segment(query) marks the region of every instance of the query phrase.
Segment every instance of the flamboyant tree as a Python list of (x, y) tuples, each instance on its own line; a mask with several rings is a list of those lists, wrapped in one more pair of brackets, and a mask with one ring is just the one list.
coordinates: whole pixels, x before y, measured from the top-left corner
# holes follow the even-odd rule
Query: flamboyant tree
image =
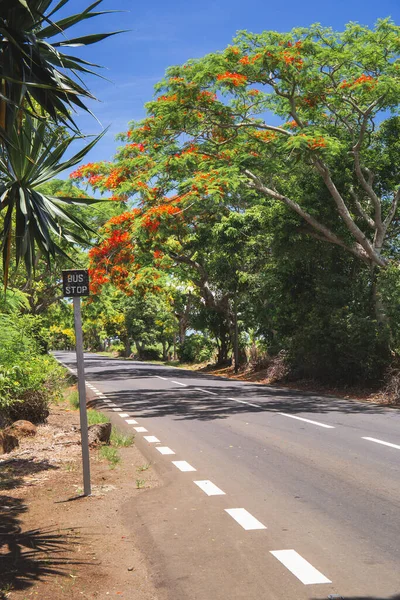
[[(91, 184), (127, 196), (137, 195), (145, 207), (162, 207), (166, 195), (178, 192), (180, 210), (208, 210), (216, 212), (227, 208), (238, 193), (251, 204), (255, 195), (284, 204), (304, 221), (304, 230), (319, 239), (338, 245), (374, 270), (386, 267), (393, 256), (390, 241), (394, 224), (398, 221), (399, 179), (399, 146), (393, 133), (399, 130), (398, 101), (400, 90), (400, 28), (386, 19), (378, 21), (373, 30), (351, 22), (342, 33), (316, 25), (309, 28), (297, 28), (288, 33), (266, 32), (259, 34), (241, 32), (225, 50), (168, 69), (165, 79), (156, 88), (158, 97), (147, 105), (148, 116), (142, 123), (134, 124), (122, 139), (126, 142), (115, 163), (96, 165), (91, 178)], [(308, 199), (299, 183), (299, 176), (319, 180), (326, 188), (334, 217), (325, 222), (325, 205), (308, 207)], [(377, 299), (377, 312), (382, 318), (382, 309)]]

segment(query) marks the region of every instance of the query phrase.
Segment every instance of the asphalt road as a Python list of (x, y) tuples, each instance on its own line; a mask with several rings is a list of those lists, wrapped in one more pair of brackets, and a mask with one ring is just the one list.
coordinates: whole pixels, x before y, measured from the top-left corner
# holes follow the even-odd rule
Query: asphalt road
[[(400, 412), (371, 404), (341, 400), (234, 381), (157, 365), (112, 359), (90, 354), (85, 356), (87, 380), (100, 408), (109, 412), (120, 426), (135, 432), (137, 445), (162, 476), (163, 485), (142, 495), (134, 504), (127, 499), (124, 514), (127, 525), (140, 533), (140, 543), (151, 564), (155, 579), (163, 597), (173, 600), (320, 600), (328, 599), (365, 600), (400, 600)], [(74, 370), (75, 353), (57, 352), (57, 358)]]

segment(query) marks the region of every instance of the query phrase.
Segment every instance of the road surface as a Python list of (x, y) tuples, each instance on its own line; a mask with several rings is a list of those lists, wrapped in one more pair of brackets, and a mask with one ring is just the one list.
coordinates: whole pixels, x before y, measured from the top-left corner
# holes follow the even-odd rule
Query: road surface
[[(127, 500), (124, 512), (127, 525), (139, 532), (142, 548), (151, 563), (155, 580), (163, 596), (172, 600), (373, 600), (400, 600), (400, 411), (371, 404), (328, 398), (260, 385), (244, 383), (157, 365), (108, 358), (88, 353), (85, 357), (88, 388), (97, 399), (98, 407), (108, 412), (120, 426), (135, 433), (137, 445), (162, 476), (163, 485), (143, 495), (134, 503)], [(56, 352), (57, 358), (73, 370), (76, 366), (74, 353)]]

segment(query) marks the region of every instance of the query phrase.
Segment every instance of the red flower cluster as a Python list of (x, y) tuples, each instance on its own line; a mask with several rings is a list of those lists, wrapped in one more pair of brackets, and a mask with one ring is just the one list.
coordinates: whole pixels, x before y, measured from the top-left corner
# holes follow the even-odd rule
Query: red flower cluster
[(243, 75), (236, 73), (226, 72), (217, 76), (217, 80), (222, 81), (226, 81), (232, 84), (236, 87), (238, 87), (246, 84), (247, 80), (247, 77)]
[(161, 223), (161, 218), (167, 216), (171, 216), (181, 212), (179, 208), (168, 204), (164, 204), (157, 207), (152, 208), (148, 210), (144, 217), (142, 222), (144, 227), (149, 231), (153, 232), (157, 231)]
[(102, 180), (104, 178), (100, 175), (93, 175), (88, 178), (88, 183), (93, 186), (94, 186)]
[(123, 169), (121, 168), (114, 168), (110, 173), (104, 184), (107, 189), (115, 189), (125, 180), (125, 176), (123, 174)]
[(202, 91), (198, 94), (197, 99), (198, 100), (207, 100), (214, 101), (217, 99), (217, 95), (214, 93), (207, 91)]
[[(308, 139), (307, 142), (309, 149), (314, 150), (321, 148), (325, 148), (327, 145), (326, 140), (321, 136), (312, 139)], [(308, 137), (304, 134), (300, 134), (302, 138), (303, 137)]]
[(276, 139), (277, 138), (277, 134), (272, 131), (265, 130), (263, 131), (258, 131), (253, 134), (259, 139), (264, 142), (270, 142)]
[(165, 95), (161, 96), (157, 99), (158, 102), (163, 101), (175, 101), (177, 100), (177, 96), (178, 95), (174, 94), (169, 96)]
[(144, 152), (145, 150), (145, 145), (142, 143), (131, 143), (126, 145), (127, 148), (137, 148), (140, 152)]
[(253, 64), (260, 58), (262, 57), (262, 53), (258, 53), (252, 57), (247, 56), (247, 55), (240, 59), (239, 60), (240, 63), (244, 65), (248, 65)]
[(99, 169), (99, 165), (95, 163), (88, 163), (87, 165), (83, 165), (70, 174), (70, 178), (73, 179), (82, 179), (86, 177), (92, 177), (98, 174)]
[(365, 84), (369, 85), (370, 87), (374, 87), (377, 83), (375, 78), (371, 76), (368, 76), (364, 74), (361, 75), (361, 76), (356, 79), (352, 82), (348, 82), (345, 80), (343, 80), (339, 87), (342, 88), (350, 88)]
[(283, 60), (287, 65), (291, 65), (300, 69), (303, 65), (303, 59), (289, 51), (284, 51), (281, 56)]

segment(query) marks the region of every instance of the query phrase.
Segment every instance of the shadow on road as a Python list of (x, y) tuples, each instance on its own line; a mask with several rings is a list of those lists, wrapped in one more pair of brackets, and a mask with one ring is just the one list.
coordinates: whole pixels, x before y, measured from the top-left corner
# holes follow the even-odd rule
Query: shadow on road
[[(134, 411), (137, 416), (145, 417), (164, 416), (174, 416), (179, 419), (195, 419), (199, 420), (222, 419), (236, 413), (259, 412), (283, 412), (291, 414), (304, 413), (319, 415), (326, 413), (341, 415), (350, 414), (387, 414), (388, 409), (377, 404), (352, 401), (310, 393), (284, 389), (266, 385), (247, 384), (229, 379), (182, 370), (173, 370), (156, 365), (92, 356), (85, 359), (85, 365), (89, 380), (96, 382), (115, 382), (118, 389), (118, 383), (139, 380), (144, 384), (132, 390), (123, 389), (106, 393), (108, 398), (119, 402), (124, 409)], [(169, 387), (170, 383), (155, 378), (164, 376), (170, 381), (177, 377), (181, 382), (188, 381), (187, 387)], [(63, 361), (73, 366), (74, 362), (61, 357)], [(245, 403), (234, 402), (231, 398)], [(258, 406), (249, 406), (247, 402)], [(205, 391), (198, 391), (199, 386)]]
[[(204, 392), (191, 385), (185, 388), (155, 389), (136, 389), (107, 392), (107, 398), (115, 402), (125, 411), (130, 411), (139, 417), (145, 418), (169, 416), (187, 420), (193, 419), (200, 420), (223, 419), (233, 414), (268, 412), (275, 413), (284, 412), (288, 414), (307, 413), (314, 414), (335, 413), (339, 415), (355, 413), (376, 414), (381, 412), (380, 407), (360, 405), (344, 401), (315, 396), (305, 397), (290, 393), (273, 391), (240, 389), (234, 387), (226, 386), (219, 388), (202, 385)], [(260, 405), (251, 406), (240, 401)], [(95, 406), (101, 406), (98, 401)], [(229, 398), (236, 398), (237, 402)]]

